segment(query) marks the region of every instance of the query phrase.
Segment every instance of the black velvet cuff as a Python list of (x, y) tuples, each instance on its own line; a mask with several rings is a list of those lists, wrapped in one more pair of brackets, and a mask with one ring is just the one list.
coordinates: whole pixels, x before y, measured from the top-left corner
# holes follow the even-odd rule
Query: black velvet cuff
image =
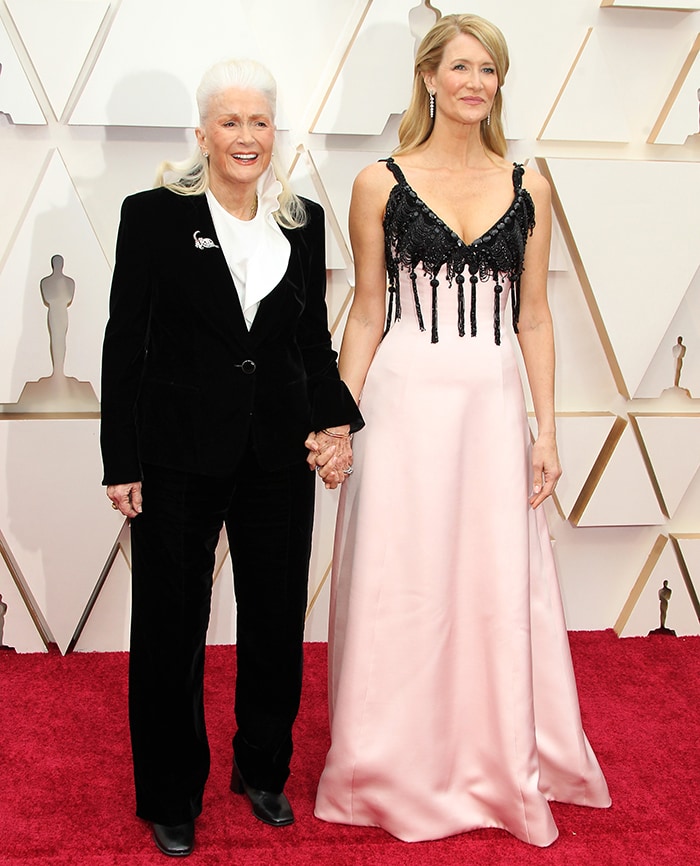
[(312, 410), (311, 429), (317, 432), (323, 429), (350, 424), (350, 432), (355, 432), (363, 428), (365, 424), (359, 409), (349, 390), (343, 381), (339, 380), (327, 380), (321, 383), (314, 389)]

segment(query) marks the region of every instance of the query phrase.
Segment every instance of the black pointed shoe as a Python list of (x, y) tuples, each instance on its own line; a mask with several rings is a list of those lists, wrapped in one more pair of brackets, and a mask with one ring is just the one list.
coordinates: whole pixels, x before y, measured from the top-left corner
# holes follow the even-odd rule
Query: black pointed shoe
[(246, 795), (251, 802), (253, 814), (260, 820), (269, 825), (277, 827), (291, 825), (295, 820), (289, 801), (283, 792), (277, 793), (256, 789), (245, 783), (234, 761), (230, 787), (232, 792)]
[(194, 820), (173, 826), (153, 823), (153, 838), (158, 849), (166, 855), (174, 857), (182, 857), (190, 855), (194, 848)]

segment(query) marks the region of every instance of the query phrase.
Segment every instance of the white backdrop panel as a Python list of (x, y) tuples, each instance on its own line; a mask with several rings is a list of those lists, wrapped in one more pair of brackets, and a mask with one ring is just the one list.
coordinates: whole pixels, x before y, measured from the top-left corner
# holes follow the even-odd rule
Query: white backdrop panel
[(51, 258), (59, 253), (64, 259), (64, 273), (75, 282), (74, 298), (68, 309), (68, 326), (65, 374), (91, 383), (98, 394), (102, 334), (107, 317), (110, 270), (71, 180), (58, 153), (54, 152), (0, 277), (0, 301), (4, 312), (0, 323), (0, 403), (16, 402), (25, 382), (52, 375), (52, 368), (46, 306), (42, 300), (41, 281), (51, 274)]
[[(0, 403), (16, 400), (25, 382), (51, 373), (47, 320), (39, 285), (57, 252), (77, 290), (69, 314), (66, 373), (98, 386), (99, 353), (121, 199), (151, 185), (159, 161), (184, 158), (194, 149), (194, 88), (206, 66), (221, 58), (243, 53), (266, 61), (279, 81), (281, 113), (276, 151), (302, 193), (321, 201), (328, 216), (329, 312), (339, 347), (354, 276), (346, 226), (352, 179), (363, 166), (391, 152), (407, 97), (416, 33), (433, 14), (417, 0), (231, 0), (43, 0), (0, 0), (0, 174)], [(680, 334), (686, 347), (680, 385), (700, 398), (700, 246), (698, 242), (700, 133), (683, 136), (686, 120), (697, 121), (696, 65), (677, 86), (700, 26), (700, 13), (644, 9), (601, 8), (600, 0), (530, 0), (473, 0), (468, 8), (501, 26), (510, 46), (511, 67), (504, 91), (511, 159), (549, 165), (563, 205), (550, 263), (549, 295), (555, 321), (557, 411), (596, 417), (595, 422), (560, 419), (560, 443), (566, 472), (558, 493), (565, 511), (575, 500), (611, 417), (697, 413), (693, 403), (670, 405), (666, 391), (673, 382), (675, 363), (671, 350)], [(103, 495), (95, 419), (0, 419), (0, 530), (62, 648), (69, 642), (122, 526)], [(654, 473), (675, 509), (668, 520), (662, 514), (633, 430), (626, 430), (581, 521), (608, 525), (574, 527), (547, 505), (570, 627), (602, 628), (614, 625), (658, 535), (700, 534), (700, 476), (688, 479), (698, 458), (692, 435), (678, 439), (674, 430), (653, 420), (641, 426), (663, 428), (648, 441)], [(123, 648), (126, 644), (129, 598), (128, 557), (119, 552), (76, 647), (81, 650)], [(319, 488), (306, 638), (325, 640), (336, 497)], [(220, 549), (209, 642), (235, 641), (232, 575), (223, 544)], [(24, 650), (43, 646), (30, 617), (18, 607), (9, 573), (0, 560), (0, 592), (8, 594), (7, 635)], [(547, 135), (559, 123), (558, 139), (536, 139), (561, 92)], [(564, 87), (588, 30), (593, 41), (589, 52)], [(619, 119), (601, 109), (607, 98), (625, 120), (624, 135), (609, 131)], [(655, 146), (647, 139), (663, 108), (666, 124)], [(466, 11), (452, 0), (435, 4), (445, 13)], [(636, 400), (618, 393), (618, 365), (629, 392)], [(602, 326), (588, 307), (591, 299), (601, 312)], [(698, 542), (684, 539), (691, 559)]]
[(46, 120), (37, 101), (3, 21), (0, 18), (0, 113), (8, 115), (14, 124), (45, 124)]
[(551, 159), (546, 162), (551, 172), (616, 358), (630, 393), (635, 392), (696, 272), (700, 259), (697, 228), (700, 224), (700, 167), (697, 163), (561, 159)]
[(110, 6), (109, 0), (6, 0), (9, 9), (57, 118), (61, 116), (102, 22)]

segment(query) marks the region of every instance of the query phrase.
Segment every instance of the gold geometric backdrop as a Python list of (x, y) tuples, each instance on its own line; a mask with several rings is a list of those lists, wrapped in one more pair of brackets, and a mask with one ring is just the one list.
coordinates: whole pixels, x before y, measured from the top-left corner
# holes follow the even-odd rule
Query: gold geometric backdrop
[[(538, 169), (552, 184), (555, 220), (548, 289), (556, 327), (558, 435), (564, 474), (547, 511), (569, 626), (572, 630), (613, 628), (621, 635), (642, 635), (664, 624), (679, 635), (700, 633), (700, 11), (700, 5), (646, 0), (470, 0), (469, 4), (412, 0), (198, 0), (192, 29), (193, 4), (178, 0), (0, 0), (0, 185), (0, 461), (0, 641), (21, 651), (126, 649), (128, 639), (130, 548), (128, 526), (109, 507), (99, 480), (99, 363), (120, 205), (125, 195), (151, 186), (156, 165), (165, 158), (182, 159), (194, 148), (195, 88), (203, 70), (225, 56), (252, 56), (268, 64), (279, 82), (278, 153), (299, 192), (323, 203), (327, 218), (328, 304), (334, 340), (339, 345), (355, 279), (346, 224), (352, 179), (363, 166), (390, 153), (410, 93), (414, 47), (440, 13), (475, 11), (501, 26), (510, 45), (511, 69), (504, 90), (510, 157)], [(325, 640), (336, 493), (318, 489), (306, 639)], [(219, 543), (209, 643), (235, 642), (235, 606), (225, 535)]]

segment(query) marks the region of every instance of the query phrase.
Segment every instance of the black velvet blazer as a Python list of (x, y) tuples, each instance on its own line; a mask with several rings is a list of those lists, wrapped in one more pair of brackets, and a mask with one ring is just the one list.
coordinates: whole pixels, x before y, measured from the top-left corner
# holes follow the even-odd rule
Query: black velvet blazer
[[(102, 411), (101, 440), (105, 485), (140, 481), (142, 462), (208, 475), (225, 475), (234, 469), (250, 436), (266, 464), (275, 469), (305, 458), (304, 441), (309, 432), (349, 422), (354, 430), (364, 426), (358, 408), (338, 373), (327, 322), (324, 214), (319, 204), (304, 200), (309, 219), (304, 227), (284, 232), (292, 247), (286, 275), (271, 293), (262, 300), (250, 331), (246, 327), (238, 295), (216, 235), (205, 195), (181, 196), (161, 187), (129, 197), (123, 202), (102, 361)], [(194, 243), (209, 238), (216, 246)]]

